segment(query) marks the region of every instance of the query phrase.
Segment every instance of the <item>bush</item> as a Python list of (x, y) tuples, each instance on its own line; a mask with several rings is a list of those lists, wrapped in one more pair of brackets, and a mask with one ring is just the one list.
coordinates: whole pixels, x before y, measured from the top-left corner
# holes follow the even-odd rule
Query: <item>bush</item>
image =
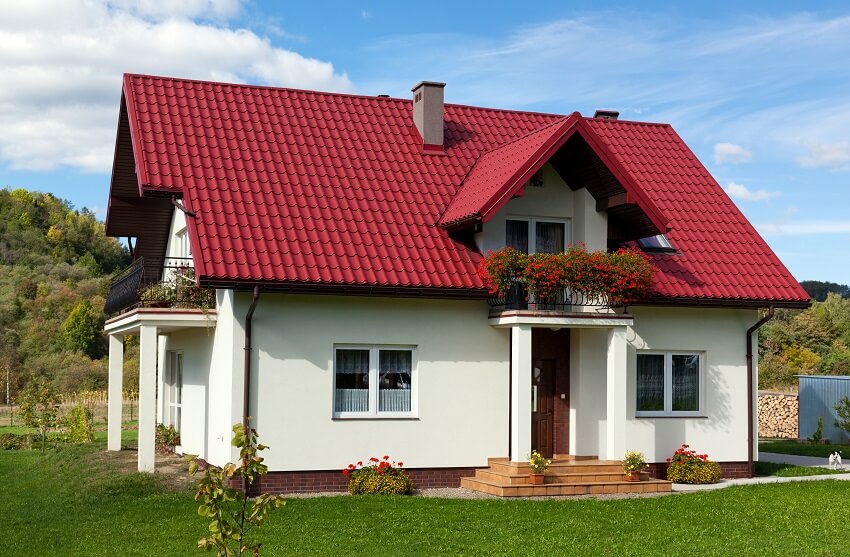
[(162, 424), (156, 424), (155, 440), (156, 450), (161, 453), (166, 453), (173, 452), (175, 446), (180, 445), (180, 436), (173, 426), (166, 426)]
[(403, 462), (390, 461), (388, 456), (384, 456), (382, 460), (372, 457), (369, 464), (364, 466), (362, 462), (350, 464), (342, 473), (349, 478), (348, 490), (352, 495), (373, 494), (407, 495), (413, 492), (414, 486), (413, 482), (402, 468)]
[(31, 435), (18, 435), (11, 433), (5, 433), (0, 436), (0, 450), (17, 450), (31, 447)]
[(64, 422), (69, 440), (74, 443), (91, 443), (94, 439), (92, 428), (92, 412), (84, 403), (79, 403), (71, 409), (71, 410), (65, 418)]
[(694, 451), (689, 449), (689, 445), (685, 444), (676, 450), (672, 458), (668, 458), (667, 480), (675, 483), (696, 484), (711, 484), (719, 482), (721, 475), (720, 467), (716, 462), (708, 461), (708, 454), (698, 454)]

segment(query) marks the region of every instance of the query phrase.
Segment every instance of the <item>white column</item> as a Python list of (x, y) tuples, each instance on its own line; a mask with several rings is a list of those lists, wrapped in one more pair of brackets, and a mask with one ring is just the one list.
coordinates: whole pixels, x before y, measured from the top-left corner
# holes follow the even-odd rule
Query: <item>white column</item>
[(140, 337), (139, 346), (140, 354), (138, 432), (138, 472), (153, 472), (155, 467), (155, 436), (156, 414), (156, 375), (157, 353), (157, 327), (143, 324), (140, 328)]
[(607, 390), (605, 455), (600, 455), (601, 459), (622, 460), (626, 447), (627, 372), (627, 346), (626, 327), (618, 326), (609, 331), (607, 346), (607, 371), (606, 376)]
[(111, 451), (119, 451), (121, 447), (122, 415), (123, 389), (123, 335), (110, 335), (109, 336), (108, 381), (108, 408), (107, 412), (108, 430), (107, 449)]
[(531, 350), (532, 328), (528, 325), (519, 325), (511, 328), (511, 434), (510, 459), (515, 462), (526, 461), (531, 451), (531, 365), (532, 361)]

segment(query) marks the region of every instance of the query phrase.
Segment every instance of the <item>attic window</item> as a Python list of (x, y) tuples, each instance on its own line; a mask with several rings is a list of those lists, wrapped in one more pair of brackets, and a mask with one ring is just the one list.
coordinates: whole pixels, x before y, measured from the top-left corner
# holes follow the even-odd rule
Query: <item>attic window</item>
[(641, 249), (646, 252), (668, 252), (672, 253), (676, 251), (665, 234), (659, 234), (659, 235), (643, 238), (637, 241)]

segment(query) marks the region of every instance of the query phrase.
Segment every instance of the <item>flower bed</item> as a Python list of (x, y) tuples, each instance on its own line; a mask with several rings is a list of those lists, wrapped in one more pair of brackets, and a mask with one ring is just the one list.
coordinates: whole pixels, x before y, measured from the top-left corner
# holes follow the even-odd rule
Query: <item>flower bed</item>
[(402, 468), (403, 462), (391, 461), (386, 454), (382, 459), (372, 457), (367, 465), (360, 461), (355, 464), (350, 464), (342, 472), (349, 480), (348, 490), (352, 495), (367, 494), (384, 494), (407, 495), (413, 492), (414, 486), (412, 481)]
[(672, 458), (667, 458), (667, 479), (672, 482), (690, 484), (712, 484), (720, 481), (721, 473), (718, 463), (708, 460), (708, 454), (699, 454), (695, 451), (690, 449), (689, 445), (685, 444), (676, 450)]
[(505, 297), (517, 282), (524, 284), (528, 294), (537, 304), (560, 303), (574, 294), (586, 300), (604, 301), (606, 305), (624, 305), (641, 299), (649, 292), (653, 279), (654, 269), (648, 257), (638, 250), (631, 248), (622, 248), (612, 253), (602, 251), (588, 252), (583, 245), (572, 245), (563, 253), (541, 253), (529, 255), (509, 247), (488, 253), (479, 266), (479, 273), (491, 293)]

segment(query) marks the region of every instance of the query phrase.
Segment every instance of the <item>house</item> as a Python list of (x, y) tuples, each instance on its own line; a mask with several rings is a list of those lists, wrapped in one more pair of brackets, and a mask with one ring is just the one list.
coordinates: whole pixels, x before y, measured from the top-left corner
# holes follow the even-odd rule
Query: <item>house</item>
[[(219, 465), (237, 456), (229, 443), (231, 426), (249, 416), (260, 434), (270, 472), (261, 488), (285, 491), (343, 487), (340, 469), (352, 462), (385, 453), (403, 461), (420, 485), (453, 485), (495, 456), (524, 462), (533, 448), (545, 454), (620, 460), (626, 450), (641, 450), (657, 468), (684, 442), (710, 455), (728, 476), (748, 476), (757, 457), (753, 429), (757, 372), (756, 330), (777, 307), (807, 307), (810, 298), (672, 128), (665, 124), (620, 121), (616, 112), (558, 115), (445, 104), (443, 83), (421, 82), (410, 100), (129, 75), (124, 76), (106, 229), (111, 236), (130, 238), (136, 263), (114, 282), (109, 298), (109, 449), (120, 450), (120, 401), (124, 335), (139, 335), (139, 470), (154, 468), (154, 424), (162, 422), (179, 428), (182, 449)], [(635, 244), (648, 253), (656, 270), (651, 294), (626, 308), (570, 303), (551, 310), (491, 299), (477, 268), (486, 252), (510, 245), (530, 252), (557, 251), (577, 242), (597, 251)], [(204, 310), (137, 304), (140, 286), (177, 276), (215, 292), (214, 305)]]

